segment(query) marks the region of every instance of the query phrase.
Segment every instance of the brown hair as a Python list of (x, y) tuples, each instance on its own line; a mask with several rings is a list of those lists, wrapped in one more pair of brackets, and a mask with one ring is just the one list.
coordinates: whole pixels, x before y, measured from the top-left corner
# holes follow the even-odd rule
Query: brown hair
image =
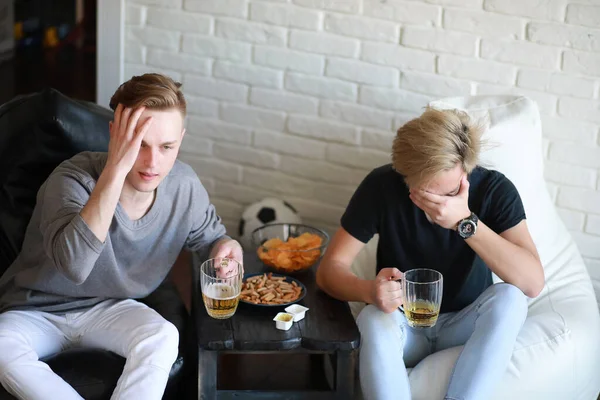
[(457, 163), (461, 165), (467, 174), (471, 172), (477, 164), (481, 145), (481, 136), (484, 130), (482, 123), (471, 119), (466, 112), (455, 110), (438, 110), (427, 106), (426, 111), (419, 117), (409, 121), (398, 129), (392, 148), (392, 161), (394, 169), (402, 175), (409, 186), (416, 186), (427, 183), (440, 172), (454, 168)]
[(134, 76), (128, 81), (120, 85), (110, 100), (110, 107), (114, 112), (119, 103), (126, 107), (135, 108), (143, 106), (149, 109), (160, 110), (166, 110), (175, 108), (179, 110), (182, 116), (186, 116), (186, 102), (183, 94), (180, 89), (181, 83), (173, 81), (171, 78), (157, 73), (149, 73), (139, 76)]

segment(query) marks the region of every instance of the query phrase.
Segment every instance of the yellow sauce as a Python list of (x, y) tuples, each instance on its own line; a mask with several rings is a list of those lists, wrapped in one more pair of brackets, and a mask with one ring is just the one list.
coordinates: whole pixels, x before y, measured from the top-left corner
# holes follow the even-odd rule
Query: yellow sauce
[(289, 315), (281, 315), (277, 317), (277, 320), (284, 321), (284, 322), (288, 322), (292, 320), (293, 318), (293, 316)]

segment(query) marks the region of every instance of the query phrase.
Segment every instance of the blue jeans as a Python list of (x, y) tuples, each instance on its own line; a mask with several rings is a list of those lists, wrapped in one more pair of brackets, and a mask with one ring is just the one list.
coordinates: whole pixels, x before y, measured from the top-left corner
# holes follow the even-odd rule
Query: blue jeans
[(356, 320), (361, 333), (360, 368), (361, 386), (365, 400), (409, 400), (411, 395), (406, 367), (413, 367), (431, 353), (452, 347), (464, 345), (451, 376), (445, 400), (475, 400), (488, 399), (504, 374), (512, 355), (516, 339), (527, 315), (527, 300), (521, 289), (506, 283), (500, 283), (491, 286), (480, 295), (477, 300), (459, 312), (441, 314), (435, 327), (423, 329), (413, 329), (408, 326), (403, 313), (397, 310), (387, 315), (371, 304), (363, 309)]

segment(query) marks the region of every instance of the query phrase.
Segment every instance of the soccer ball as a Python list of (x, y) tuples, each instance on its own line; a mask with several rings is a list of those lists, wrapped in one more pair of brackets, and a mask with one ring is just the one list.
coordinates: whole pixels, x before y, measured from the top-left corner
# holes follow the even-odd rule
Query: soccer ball
[(301, 223), (301, 219), (294, 207), (287, 202), (277, 198), (265, 198), (250, 205), (244, 210), (242, 217), (239, 223), (238, 234), (238, 238), (241, 244), (246, 251), (253, 249), (254, 245), (252, 242), (252, 232), (263, 225), (275, 223)]

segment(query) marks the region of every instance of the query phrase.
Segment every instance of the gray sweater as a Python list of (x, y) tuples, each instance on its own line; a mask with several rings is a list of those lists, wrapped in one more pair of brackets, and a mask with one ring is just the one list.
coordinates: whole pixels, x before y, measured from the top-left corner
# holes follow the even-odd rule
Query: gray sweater
[(107, 154), (84, 152), (60, 164), (47, 179), (38, 192), (36, 205), (27, 229), (20, 254), (0, 279), (0, 312), (15, 309), (32, 309), (60, 314), (87, 309), (106, 299), (143, 298), (156, 289), (166, 276), (183, 247), (207, 257), (211, 244), (225, 235), (225, 229), (196, 173), (187, 164), (177, 161), (169, 174), (158, 186), (155, 201), (148, 213), (139, 220), (131, 221), (119, 203), (104, 244), (93, 234), (79, 213), (86, 203), (106, 162)]

